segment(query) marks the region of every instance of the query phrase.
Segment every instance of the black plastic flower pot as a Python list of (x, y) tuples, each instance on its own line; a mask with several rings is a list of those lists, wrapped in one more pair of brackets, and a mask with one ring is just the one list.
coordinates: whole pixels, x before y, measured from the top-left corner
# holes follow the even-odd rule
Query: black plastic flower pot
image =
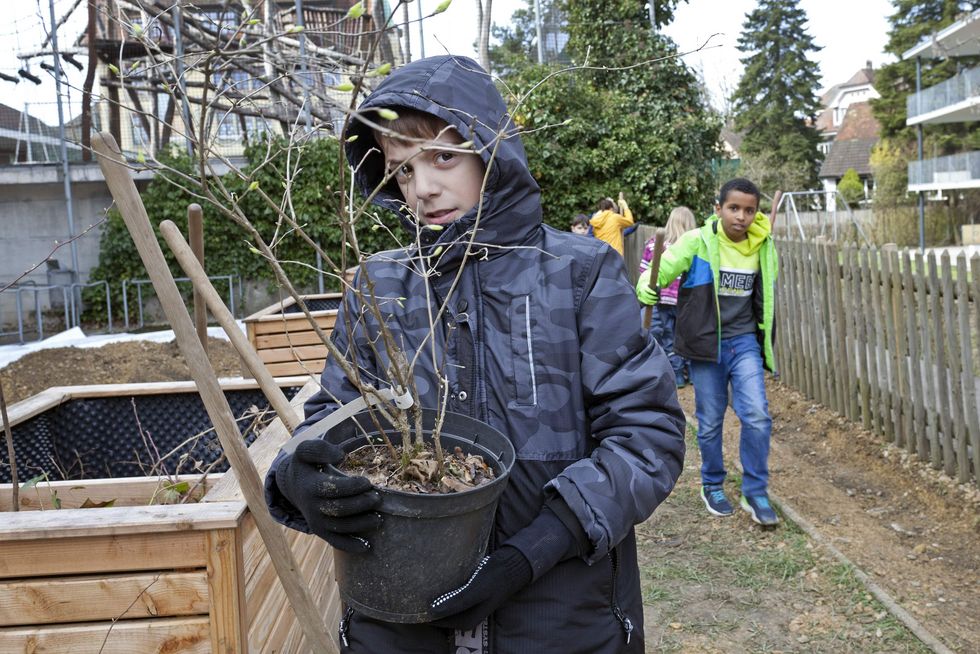
[[(389, 622), (420, 623), (430, 621), (430, 603), (437, 597), (464, 584), (484, 555), (493, 525), (497, 502), (507, 483), (515, 458), (513, 445), (506, 436), (487, 424), (460, 414), (446, 413), (441, 432), (442, 448), (451, 451), (458, 446), (466, 454), (481, 455), (495, 473), (495, 479), (488, 484), (461, 492), (442, 494), (417, 494), (379, 488), (383, 499), (379, 511), (383, 517), (382, 527), (368, 537), (372, 548), (365, 554), (351, 554), (336, 549), (334, 556), (335, 572), (342, 600), (350, 607), (364, 615)], [(368, 443), (378, 443), (378, 431), (368, 412), (362, 412), (328, 430), (326, 438), (350, 452)], [(423, 409), (424, 439), (430, 441), (437, 414), (435, 410)]]

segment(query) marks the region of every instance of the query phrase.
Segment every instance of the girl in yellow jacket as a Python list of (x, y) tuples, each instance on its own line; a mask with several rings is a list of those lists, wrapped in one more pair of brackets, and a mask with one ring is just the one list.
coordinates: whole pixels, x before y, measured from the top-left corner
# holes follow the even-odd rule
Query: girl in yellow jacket
[(591, 218), (589, 222), (593, 229), (596, 237), (610, 244), (622, 256), (624, 252), (623, 229), (634, 224), (634, 219), (621, 191), (618, 200), (618, 212), (616, 203), (610, 198), (603, 198), (598, 205), (598, 210)]

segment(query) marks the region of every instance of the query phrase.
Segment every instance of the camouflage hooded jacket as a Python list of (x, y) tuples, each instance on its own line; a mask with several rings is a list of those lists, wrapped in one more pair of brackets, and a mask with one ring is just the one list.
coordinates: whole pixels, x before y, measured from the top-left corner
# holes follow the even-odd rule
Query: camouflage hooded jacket
[[(412, 62), (388, 77), (360, 107), (412, 107), (438, 116), (475, 144), (490, 172), (480, 204), (440, 231), (416, 228), (393, 181), (373, 198), (375, 203), (401, 213), (416, 242), (413, 247), (374, 255), (365, 263), (386, 322), (409, 356), (426, 347), (414, 371), (421, 406), (438, 406), (436, 360), (450, 381), (449, 409), (487, 422), (511, 438), (518, 458), (498, 506), (491, 550), (530, 523), (548, 500), (560, 500), (588, 542), (582, 556), (566, 560), (542, 574), (492, 615), (482, 644), (486, 652), (643, 652), (642, 609), (633, 525), (646, 520), (671, 491), (683, 465), (685, 425), (670, 366), (660, 346), (641, 327), (639, 308), (620, 255), (602, 241), (555, 230), (542, 224), (540, 191), (530, 172), (520, 138), (490, 77), (472, 60), (444, 55)], [(356, 614), (341, 626), (353, 652), (468, 651), (453, 635), (426, 625), (378, 625)], [(332, 338), (370, 378), (383, 377), (389, 365), (386, 354), (374, 355), (369, 340), (378, 332), (376, 320), (348, 293)], [(360, 190), (368, 196), (383, 179), (384, 164), (369, 127), (352, 123), (357, 140), (347, 140), (347, 155)], [(305, 427), (358, 395), (356, 390), (329, 360), (321, 379), (325, 389), (307, 402)], [(304, 520), (275, 487), (275, 461), (265, 483), (273, 516), (290, 527), (305, 530)], [(436, 355), (431, 355), (429, 319), (445, 301), (448, 308), (433, 333)], [(428, 283), (419, 272), (422, 261), (433, 268)], [(351, 319), (353, 340), (341, 326)]]

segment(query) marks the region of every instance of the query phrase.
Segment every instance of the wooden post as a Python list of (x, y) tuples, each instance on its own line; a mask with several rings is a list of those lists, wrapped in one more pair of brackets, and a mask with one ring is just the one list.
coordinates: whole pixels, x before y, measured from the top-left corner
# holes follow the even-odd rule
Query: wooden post
[(295, 411), (254, 349), (237, 324), (200, 265), (192, 249), (183, 238), (177, 226), (170, 220), (161, 222), (160, 230), (185, 273), (191, 279), (196, 295), (201, 294), (203, 308), (205, 304), (217, 321), (223, 328), (250, 372), (257, 382), (268, 400), (289, 431), (292, 432), (299, 424)]
[[(664, 249), (665, 231), (663, 228), (658, 228), (655, 233), (654, 238), (654, 247), (649, 270), (650, 270), (649, 288), (657, 292), (658, 288), (657, 278), (659, 271), (661, 257)], [(647, 305), (644, 314), (643, 325), (645, 329), (649, 329), (652, 321), (652, 317), (653, 305)]]
[[(203, 211), (199, 204), (193, 203), (188, 206), (187, 212), (188, 228), (188, 236), (191, 248), (198, 263), (204, 269)], [(196, 330), (203, 347), (207, 352), (207, 307), (199, 289), (195, 284), (193, 292), (194, 320)]]
[(263, 486), (253, 462), (241, 437), (232, 412), (196, 335), (192, 322), (170, 272), (139, 195), (116, 141), (110, 134), (100, 133), (93, 140), (93, 147), (110, 191), (131, 234), (176, 337), (224, 451), (237, 478), (246, 502), (299, 622), (313, 651), (336, 654), (339, 649), (331, 639), (306, 585), (299, 573), (298, 565), (284, 536), (284, 528), (273, 520), (265, 502)]

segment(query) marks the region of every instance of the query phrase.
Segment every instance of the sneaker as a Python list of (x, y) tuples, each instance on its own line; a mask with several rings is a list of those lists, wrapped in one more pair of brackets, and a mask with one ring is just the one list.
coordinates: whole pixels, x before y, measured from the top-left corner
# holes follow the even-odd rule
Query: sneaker
[(731, 516), (734, 510), (730, 502), (724, 492), (721, 486), (702, 486), (701, 491), (701, 497), (709, 513), (716, 516)]
[(749, 497), (747, 496), (742, 496), (740, 504), (741, 508), (749, 513), (754, 521), (760, 525), (769, 526), (778, 524), (780, 520), (766, 495)]

